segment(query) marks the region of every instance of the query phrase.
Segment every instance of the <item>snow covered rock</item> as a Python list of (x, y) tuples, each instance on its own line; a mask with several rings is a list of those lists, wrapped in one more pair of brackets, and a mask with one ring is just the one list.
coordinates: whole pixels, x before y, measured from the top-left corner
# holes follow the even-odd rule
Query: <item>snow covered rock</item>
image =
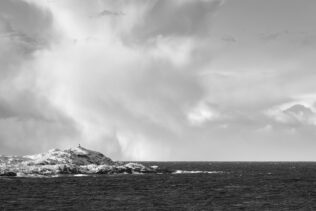
[(82, 174), (123, 174), (146, 173), (161, 173), (158, 167), (156, 169), (137, 163), (131, 163), (115, 162), (101, 153), (83, 148), (80, 145), (79, 147), (67, 149), (66, 150), (52, 149), (45, 153), (23, 156), (0, 156), (0, 176), (7, 176), (9, 173), (3, 173), (9, 171), (10, 175), (31, 176), (49, 176), (69, 174), (71, 175)]
[(54, 149), (50, 150), (46, 153), (40, 153), (42, 154), (24, 156), (24, 158), (28, 159), (30, 159), (25, 162), (29, 165), (51, 165), (62, 164), (83, 165), (87, 165), (91, 164), (102, 165), (102, 164), (113, 165), (114, 163), (111, 159), (105, 156), (101, 153), (86, 149), (80, 146), (79, 147), (67, 149), (65, 150)]

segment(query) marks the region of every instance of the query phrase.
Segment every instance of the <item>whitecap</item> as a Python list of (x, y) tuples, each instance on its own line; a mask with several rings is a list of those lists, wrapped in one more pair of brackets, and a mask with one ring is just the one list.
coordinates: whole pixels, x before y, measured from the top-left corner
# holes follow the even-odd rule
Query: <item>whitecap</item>
[(80, 177), (89, 176), (86, 174), (75, 174), (72, 176), (76, 177)]
[(176, 170), (176, 171), (172, 173), (174, 174), (213, 174), (224, 173), (221, 171), (201, 171), (197, 170), (193, 171), (183, 170)]

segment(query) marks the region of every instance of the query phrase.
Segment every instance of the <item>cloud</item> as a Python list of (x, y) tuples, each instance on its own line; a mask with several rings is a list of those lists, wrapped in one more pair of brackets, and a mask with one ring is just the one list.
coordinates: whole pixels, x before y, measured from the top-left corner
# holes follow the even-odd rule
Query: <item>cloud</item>
[[(17, 14), (13, 10), (7, 13), (13, 18), (3, 19), (1, 27), (6, 44), (11, 51), (5, 53), (11, 60), (5, 68), (7, 72), (14, 65), (15, 74), (8, 77), (0, 87), (1, 97), (0, 102), (1, 128), (9, 132), (0, 134), (2, 138), (2, 151), (13, 152), (12, 145), (22, 141), (26, 147), (17, 151), (18, 153), (40, 151), (31, 147), (37, 145), (41, 148), (56, 147), (67, 147), (80, 143), (86, 147), (97, 148), (115, 159), (141, 160), (160, 159), (168, 159), (181, 142), (183, 131), (193, 129), (188, 125), (187, 111), (194, 108), (204, 97), (205, 91), (199, 76), (199, 64), (208, 62), (205, 57), (195, 57), (199, 52), (204, 50), (212, 16), (220, 5), (220, 1), (101, 1), (97, 2), (75, 1), (56, 1), (51, 3), (28, 0), (17, 5), (15, 1), (11, 2), (11, 7), (19, 7), (23, 15)], [(29, 16), (37, 23), (32, 25), (30, 20), (24, 21), (21, 17)], [(20, 48), (26, 48), (26, 43), (30, 46), (22, 56)], [(15, 126), (19, 132), (9, 137)], [(105, 18), (90, 18), (94, 13)], [(0, 65), (4, 66), (6, 61), (1, 61)], [(19, 60), (19, 65), (15, 62), (13, 58)], [(12, 94), (5, 94), (10, 89)], [(105, 8), (100, 14), (100, 8)], [(11, 39), (18, 39), (16, 43)]]
[(115, 16), (125, 15), (124, 14), (123, 12), (118, 12), (106, 10), (104, 10), (98, 14), (98, 17), (106, 16), (110, 15)]
[(123, 36), (124, 42), (133, 43), (137, 42), (139, 44), (150, 41), (152, 41), (160, 37), (186, 37), (190, 36), (207, 37), (210, 33), (211, 21), (217, 9), (222, 5), (223, 1), (217, 0), (204, 0), (192, 1), (188, 0), (182, 1), (177, 0), (173, 1), (164, 0), (158, 1), (147, 1), (140, 0), (136, 1), (118, 1), (110, 6), (115, 10), (120, 10), (125, 12), (125, 17), (114, 23), (119, 23), (119, 27), (116, 25), (120, 30)]
[(230, 35), (225, 35), (227, 36), (224, 36), (220, 39), (223, 39), (221, 40), (227, 43), (236, 43), (237, 41), (235, 37), (234, 39), (234, 37)]
[(150, 37), (162, 35), (163, 36), (173, 36), (171, 35), (180, 36), (204, 36), (208, 34), (210, 27), (210, 21), (212, 17), (214, 10), (216, 10), (221, 3), (221, 1), (171, 1), (164, 0), (160, 1), (157, 1), (153, 6), (148, 9), (147, 14), (143, 17), (143, 21), (136, 25), (134, 33), (137, 31), (137, 37), (150, 38)]
[(285, 106), (281, 106), (278, 108), (274, 108), (267, 111), (266, 114), (272, 118), (276, 121), (280, 123), (296, 126), (312, 125), (316, 125), (316, 113), (310, 108), (301, 104), (295, 104), (288, 107), (281, 109)]
[(289, 33), (288, 30), (283, 30), (285, 31), (281, 31), (270, 33), (261, 33), (260, 35), (260, 39), (264, 41), (273, 41), (278, 39), (283, 36), (288, 34)]
[(34, 58), (36, 54), (45, 49), (49, 49), (50, 45), (55, 41), (52, 37), (57, 34), (54, 29), (53, 25), (52, 14), (47, 9), (39, 8), (33, 4), (22, 1), (9, 0), (0, 2), (0, 104), (0, 145), (1, 153), (16, 153), (35, 152), (49, 146), (58, 145), (70, 137), (76, 135), (76, 128), (72, 120), (61, 111), (53, 106), (47, 97), (43, 95), (37, 88), (37, 72), (33, 67)]
[[(137, 145), (145, 139), (153, 145), (174, 138), (174, 133), (181, 128), (182, 120), (185, 116), (183, 112), (187, 107), (192, 105), (203, 96), (203, 88), (194, 72), (184, 71), (178, 68), (178, 62), (173, 63), (175, 59), (162, 56), (157, 52), (153, 53), (146, 51), (135, 51), (118, 44), (97, 44), (85, 43), (69, 46), (63, 45), (53, 51), (47, 52), (47, 55), (41, 55), (37, 65), (41, 69), (49, 64), (50, 69), (43, 72), (40, 76), (43, 91), (47, 88), (52, 102), (74, 119), (78, 125), (83, 128), (83, 144), (92, 146), (98, 144), (105, 146), (115, 143), (99, 143), (105, 137), (118, 134), (138, 134), (129, 146)], [(126, 147), (121, 140), (123, 136), (119, 136), (110, 140), (117, 140), (124, 152)], [(153, 150), (147, 154), (156, 155), (155, 148), (150, 147), (142, 150)], [(139, 157), (139, 153), (134, 153), (134, 159)], [(131, 157), (129, 152), (122, 155)]]
[[(280, 151), (289, 153), (296, 150), (299, 142), (315, 146), (310, 142), (315, 135), (313, 122), (315, 97), (303, 96), (314, 89), (313, 56), (315, 52), (311, 49), (289, 46), (287, 42), (278, 42), (286, 36), (282, 34), (273, 42), (262, 44), (257, 35), (261, 32), (251, 20), (250, 13), (242, 17), (249, 5), (213, 0), (171, 0), (122, 0), (96, 1), (74, 0), (39, 1), (33, 0), (0, 2), (0, 152), (22, 154), (42, 151), (52, 147), (64, 148), (79, 144), (103, 152), (114, 159), (133, 160), (253, 160), (266, 158), (268, 153), (274, 159), (282, 158)], [(238, 27), (243, 23), (254, 28), (252, 34)], [(263, 33), (270, 36), (281, 27), (276, 27)], [(235, 13), (236, 5), (242, 9)], [(248, 20), (238, 22), (239, 17)], [(266, 18), (265, 12), (258, 16)]]
[(191, 125), (192, 124), (194, 126), (198, 126), (202, 125), (207, 122), (216, 120), (220, 118), (220, 113), (209, 105), (208, 104), (204, 102), (200, 102), (197, 106), (192, 109), (187, 115), (187, 117)]

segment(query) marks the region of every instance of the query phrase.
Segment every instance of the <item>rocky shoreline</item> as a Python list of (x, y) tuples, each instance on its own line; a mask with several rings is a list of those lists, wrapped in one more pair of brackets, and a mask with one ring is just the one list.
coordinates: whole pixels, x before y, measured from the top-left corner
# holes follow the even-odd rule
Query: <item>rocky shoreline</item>
[(86, 149), (80, 146), (79, 147), (63, 150), (56, 149), (50, 150), (46, 153), (24, 156), (0, 156), (0, 176), (21, 176), (19, 177), (35, 176), (78, 175), (78, 174), (91, 175), (129, 174), (152, 174), (173, 173), (172, 171), (165, 169), (161, 169), (156, 166), (152, 167), (137, 163), (129, 163), (115, 162), (101, 153)]

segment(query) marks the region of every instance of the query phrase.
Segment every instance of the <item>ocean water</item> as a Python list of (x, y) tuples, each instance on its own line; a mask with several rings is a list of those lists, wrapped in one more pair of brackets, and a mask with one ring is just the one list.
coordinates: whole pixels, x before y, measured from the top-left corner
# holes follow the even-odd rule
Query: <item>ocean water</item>
[[(316, 210), (316, 163), (302, 162), (289, 163), (255, 162), (165, 162), (161, 163), (153, 162), (145, 165), (154, 165), (175, 170), (185, 170), (187, 173), (171, 174), (164, 174), (156, 175), (152, 174), (140, 175), (112, 175), (48, 178), (14, 178), (4, 177), (0, 178), (0, 210)], [(209, 173), (196, 173), (199, 171), (209, 171)]]

